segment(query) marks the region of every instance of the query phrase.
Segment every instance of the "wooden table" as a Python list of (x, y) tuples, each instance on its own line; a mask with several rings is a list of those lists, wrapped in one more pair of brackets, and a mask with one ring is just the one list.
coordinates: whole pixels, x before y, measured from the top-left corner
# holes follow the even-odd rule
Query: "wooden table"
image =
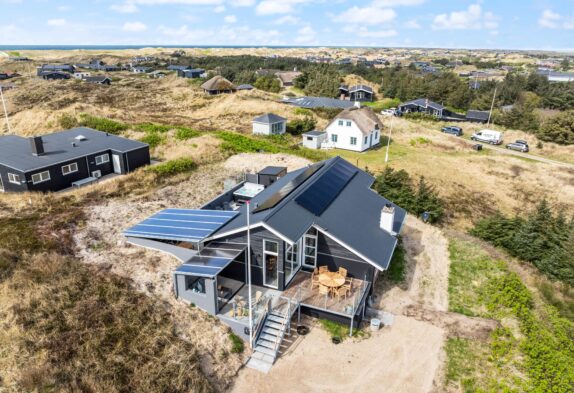
[(331, 289), (338, 288), (344, 285), (346, 280), (340, 273), (336, 272), (324, 272), (319, 274), (319, 283)]

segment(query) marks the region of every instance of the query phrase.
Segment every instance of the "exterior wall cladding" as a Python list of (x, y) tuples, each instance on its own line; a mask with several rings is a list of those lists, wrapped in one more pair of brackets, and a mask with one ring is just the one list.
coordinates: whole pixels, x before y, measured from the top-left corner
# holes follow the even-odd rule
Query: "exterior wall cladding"
[[(146, 146), (139, 149), (124, 153), (120, 153), (113, 150), (102, 151), (97, 153), (52, 165), (47, 167), (30, 171), (25, 173), (0, 165), (0, 174), (4, 190), (10, 192), (37, 191), (42, 192), (57, 191), (71, 187), (73, 182), (90, 177), (94, 171), (101, 171), (101, 175), (103, 176), (113, 173), (112, 154), (120, 155), (121, 174), (125, 174), (150, 163), (149, 148)], [(32, 175), (45, 171), (50, 171), (50, 180), (35, 184), (32, 183)], [(78, 171), (67, 175), (63, 175), (62, 170), (62, 166), (73, 163), (77, 163), (78, 167)], [(8, 173), (13, 173), (19, 175), (21, 180), (25, 180), (25, 184), (17, 185), (8, 181)], [(95, 162), (95, 157), (106, 153), (109, 154), (109, 162), (97, 166)]]
[[(370, 264), (362, 260), (357, 256), (330, 238), (324, 235), (319, 232), (318, 237), (317, 262), (317, 266), (327, 265), (330, 271), (336, 271), (340, 267), (346, 268), (350, 277), (374, 282), (376, 269)], [(269, 240), (278, 242), (279, 247), (278, 266), (279, 290), (286, 290), (284, 269), (285, 253), (287, 246), (285, 242), (266, 229), (258, 228), (251, 231), (252, 269), (252, 285), (263, 286), (263, 240)], [(247, 236), (246, 231), (216, 240), (219, 241), (247, 244)], [(303, 266), (302, 268), (306, 270), (310, 270), (310, 268)]]

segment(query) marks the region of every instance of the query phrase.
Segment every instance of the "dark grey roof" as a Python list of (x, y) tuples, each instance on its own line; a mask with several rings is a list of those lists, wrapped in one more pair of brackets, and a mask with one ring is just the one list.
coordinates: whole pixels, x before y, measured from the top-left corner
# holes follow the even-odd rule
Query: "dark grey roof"
[(308, 136), (319, 136), (324, 134), (327, 132), (322, 131), (314, 130), (309, 132), (303, 133), (303, 135)]
[(487, 121), (489, 116), (489, 111), (488, 111), (468, 110), (466, 117), (469, 119), (475, 119), (485, 121)]
[[(125, 152), (149, 146), (144, 143), (113, 135), (107, 135), (106, 133), (83, 127), (79, 127), (42, 136), (45, 154), (41, 156), (33, 156), (29, 139), (14, 135), (0, 136), (0, 164), (4, 165), (23, 172), (27, 172), (83, 157), (87, 155), (110, 150)], [(80, 141), (74, 138), (84, 136), (87, 140)], [(71, 144), (76, 143), (76, 148)]]
[(175, 70), (173, 71), (182, 70), (190, 69), (190, 66), (178, 65), (170, 65), (166, 68), (169, 70)]
[(327, 108), (336, 108), (345, 109), (354, 106), (354, 103), (346, 100), (341, 100), (332, 98), (322, 97), (299, 97), (293, 98), (284, 99), (283, 102), (304, 108), (318, 108), (322, 107)]
[(237, 90), (250, 90), (254, 89), (254, 86), (250, 84), (243, 84), (238, 86), (237, 85)]
[(109, 77), (105, 76), (89, 76), (82, 79), (86, 81), (86, 82), (95, 83), (102, 83), (107, 80), (111, 80)]
[(418, 98), (420, 99), (410, 100), (400, 105), (402, 106), (409, 105), (413, 105), (423, 107), (427, 107), (427, 106), (437, 110), (442, 110), (446, 108), (442, 105), (427, 99), (423, 98)]
[(363, 91), (371, 93), (373, 93), (373, 92), (372, 88), (366, 85), (355, 85), (357, 86), (352, 86), (349, 90), (350, 92)]
[[(272, 208), (254, 213), (253, 210), (309, 168), (303, 168), (289, 173), (251, 199), (250, 225), (264, 224), (291, 242), (297, 241), (313, 224), (327, 235), (333, 237), (350, 250), (375, 265), (380, 269), (387, 269), (397, 241), (395, 236), (380, 228), (380, 216), (382, 208), (390, 202), (370, 189), (374, 179), (371, 175), (355, 167), (340, 157), (336, 157), (316, 164), (320, 168)], [(344, 167), (356, 173), (321, 214), (316, 216), (297, 202), (296, 199), (329, 172), (334, 165)], [(216, 231), (212, 237), (216, 238), (229, 232), (245, 230), (247, 206), (242, 206), (239, 211), (240, 215)], [(405, 210), (393, 204), (395, 211), (393, 231), (399, 234), (406, 215)]]
[(272, 124), (280, 122), (282, 122), (288, 120), (280, 116), (276, 115), (272, 113), (268, 113), (253, 119), (253, 122), (268, 124)]
[(349, 89), (348, 85), (344, 84), (342, 84), (339, 86), (339, 90), (342, 90), (349, 91)]
[(278, 166), (268, 166), (258, 172), (261, 175), (278, 175), (282, 173), (287, 169), (286, 167)]

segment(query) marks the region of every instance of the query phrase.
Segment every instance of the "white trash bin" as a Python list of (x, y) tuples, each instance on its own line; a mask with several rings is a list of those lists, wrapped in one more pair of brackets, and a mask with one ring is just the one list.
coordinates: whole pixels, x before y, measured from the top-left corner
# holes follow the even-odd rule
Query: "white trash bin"
[(372, 318), (374, 319), (371, 319), (371, 323), (370, 326), (372, 331), (378, 331), (380, 328), (381, 324), (381, 320), (376, 318)]

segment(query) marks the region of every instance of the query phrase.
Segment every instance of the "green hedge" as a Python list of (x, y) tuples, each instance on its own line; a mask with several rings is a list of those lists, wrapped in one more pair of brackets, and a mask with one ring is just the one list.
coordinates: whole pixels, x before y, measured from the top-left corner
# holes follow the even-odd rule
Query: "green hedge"
[(94, 116), (85, 113), (80, 115), (80, 125), (98, 130), (104, 132), (111, 134), (117, 135), (124, 131), (128, 129), (128, 125), (123, 123), (108, 119)]
[(188, 158), (180, 158), (169, 161), (156, 165), (148, 167), (147, 170), (152, 173), (162, 176), (170, 176), (181, 173), (188, 172), (194, 170), (197, 166), (194, 161)]

